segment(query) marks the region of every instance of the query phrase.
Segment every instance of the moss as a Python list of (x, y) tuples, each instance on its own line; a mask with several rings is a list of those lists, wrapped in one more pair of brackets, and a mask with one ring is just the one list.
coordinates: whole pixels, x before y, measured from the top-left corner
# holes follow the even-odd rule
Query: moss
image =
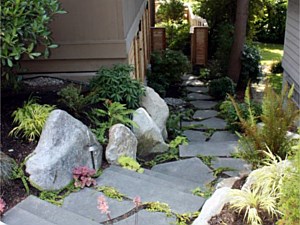
[(139, 173), (143, 173), (144, 171), (144, 170), (137, 161), (130, 157), (126, 156), (122, 156), (118, 158), (118, 162), (122, 167), (130, 170), (135, 171)]

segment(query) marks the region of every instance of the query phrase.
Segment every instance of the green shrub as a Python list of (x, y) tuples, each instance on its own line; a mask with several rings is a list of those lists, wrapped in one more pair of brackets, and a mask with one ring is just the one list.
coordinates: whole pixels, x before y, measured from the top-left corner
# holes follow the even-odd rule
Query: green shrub
[(288, 138), (286, 135), (287, 131), (294, 126), (296, 119), (300, 116), (299, 111), (292, 99), (293, 87), (289, 90), (287, 86), (285, 87), (280, 95), (274, 92), (270, 86), (266, 86), (262, 106), (262, 113), (260, 118), (264, 125), (261, 127), (257, 127), (257, 119), (254, 115), (252, 107), (251, 109), (249, 88), (247, 88), (245, 96), (245, 102), (247, 105), (249, 115), (247, 119), (243, 118), (240, 108), (234, 99), (230, 96), (230, 98), (234, 106), (240, 121), (241, 126), (244, 132), (239, 142), (239, 151), (245, 160), (250, 160), (254, 167), (259, 165), (255, 164), (258, 160), (252, 161), (250, 157), (244, 157), (249, 153), (253, 153), (261, 160), (265, 158), (260, 152), (269, 148), (274, 155), (277, 155), (283, 158), (290, 152), (292, 142)]
[[(49, 49), (58, 47), (52, 42), (50, 30), (48, 26), (55, 14), (59, 14), (66, 13), (60, 7), (58, 0), (32, 0), (28, 1), (22, 0), (5, 0), (1, 2), (1, 33), (0, 31), (1, 39), (1, 65), (6, 69), (14, 67), (23, 56), (27, 56), (32, 59), (33, 59), (41, 55), (48, 57), (49, 53)], [(43, 48), (36, 49), (36, 45), (43, 46)], [(5, 73), (8, 79), (9, 73)]]
[(36, 141), (37, 139), (40, 135), (42, 131), (44, 125), (51, 111), (55, 109), (55, 106), (47, 105), (48, 104), (41, 105), (37, 103), (36, 102), (36, 98), (31, 98), (26, 102), (25, 102), (22, 108), (19, 108), (12, 113), (12, 115), (14, 118), (13, 123), (17, 124), (19, 125), (9, 132), (10, 135), (18, 135), (22, 132), (22, 137), (24, 137), (30, 141)]
[(13, 171), (14, 167), (16, 166), (16, 162), (10, 157), (4, 153), (5, 152), (0, 151), (0, 183), (3, 184), (7, 184), (11, 178)]
[(172, 22), (172, 23), (176, 22), (178, 23), (182, 21), (184, 17), (184, 5), (182, 1), (178, 0), (173, 0), (167, 1), (169, 0), (164, 0), (162, 4), (160, 5), (156, 14), (156, 18), (157, 22)]
[(178, 51), (166, 50), (162, 52), (156, 52), (152, 53), (151, 58), (151, 73), (147, 76), (148, 85), (157, 91), (155, 88), (159, 87), (165, 90), (171, 85), (177, 84), (181, 82), (181, 77), (184, 73), (189, 71), (191, 67), (187, 57), (182, 53)]
[(279, 209), (283, 214), (282, 218), (279, 220), (277, 224), (280, 225), (298, 224), (300, 220), (300, 216), (299, 212), (300, 206), (300, 200), (299, 202), (300, 196), (299, 188), (300, 178), (300, 141), (299, 141), (297, 146), (293, 147), (296, 152), (295, 156), (293, 156), (292, 160), (292, 164), (294, 168), (286, 171), (286, 175), (284, 176), (280, 195), (279, 208)]
[(283, 61), (280, 61), (273, 63), (271, 67), (271, 72), (274, 73), (283, 73), (282, 62)]
[(258, 82), (260, 77), (262, 76), (260, 61), (261, 60), (261, 56), (259, 51), (258, 48), (253, 45), (246, 45), (245, 43), (244, 48), (242, 54), (242, 65), (240, 81), (238, 81), (245, 85), (250, 81), (253, 82)]
[(134, 68), (132, 66), (124, 64), (119, 64), (112, 67), (113, 68), (101, 67), (97, 74), (90, 82), (91, 91), (92, 91), (95, 97), (100, 98), (110, 99), (114, 102), (120, 102), (124, 104), (130, 109), (134, 109), (139, 107), (139, 102), (140, 98), (145, 92), (143, 85), (137, 80), (131, 78), (131, 74)]
[(225, 98), (227, 94), (233, 95), (235, 92), (235, 85), (233, 81), (228, 77), (225, 77), (221, 78), (210, 81), (209, 86), (209, 91), (208, 93), (212, 96), (217, 99), (223, 99)]

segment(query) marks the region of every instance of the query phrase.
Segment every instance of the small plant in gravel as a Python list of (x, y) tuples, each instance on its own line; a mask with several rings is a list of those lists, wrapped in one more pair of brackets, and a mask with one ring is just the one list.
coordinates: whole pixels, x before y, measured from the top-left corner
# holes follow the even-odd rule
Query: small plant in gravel
[(112, 219), (110, 215), (109, 206), (104, 196), (102, 195), (98, 197), (98, 203), (97, 207), (100, 211), (102, 214), (106, 214), (109, 221), (111, 221), (111, 224), (113, 225)]
[(118, 158), (118, 162), (122, 167), (130, 170), (135, 171), (139, 173), (143, 173), (144, 171), (144, 170), (138, 162), (134, 159), (130, 157), (126, 156), (122, 156)]
[(96, 171), (85, 166), (81, 166), (79, 167), (75, 167), (72, 172), (73, 173), (73, 177), (75, 181), (74, 184), (75, 187), (79, 187), (81, 188), (88, 187), (96, 185), (96, 180), (93, 178), (92, 178), (96, 173)]
[(223, 77), (213, 80), (211, 80), (208, 85), (209, 89), (208, 93), (213, 97), (217, 99), (226, 99), (224, 98), (228, 95), (227, 94), (233, 95), (235, 92), (235, 86), (236, 86), (232, 80), (228, 77)]
[(51, 111), (55, 109), (55, 106), (47, 105), (48, 104), (41, 105), (37, 103), (37, 99), (35, 98), (30, 98), (29, 100), (25, 102), (22, 108), (19, 108), (12, 113), (13, 121), (13, 123), (18, 125), (10, 131), (9, 135), (18, 135), (22, 132), (22, 137), (26, 138), (29, 142), (36, 141), (41, 134), (44, 125)]
[(14, 169), (16, 165), (16, 162), (10, 157), (4, 153), (5, 152), (0, 151), (0, 182), (2, 185), (7, 184), (9, 183), (9, 179), (10, 180)]
[(109, 186), (97, 186), (96, 189), (98, 191), (103, 192), (104, 195), (108, 197), (113, 199), (117, 199), (119, 201), (123, 201), (124, 198), (127, 198), (124, 194), (120, 193), (116, 188)]
[(212, 165), (212, 161), (216, 159), (216, 157), (214, 156), (209, 156), (198, 154), (197, 156), (206, 166), (211, 167)]
[(24, 170), (25, 164), (27, 160), (26, 159), (18, 165), (17, 166), (17, 163), (13, 169), (11, 179), (19, 179), (21, 180), (23, 184), (27, 194), (31, 193), (30, 192), (29, 184), (28, 182), (28, 178), (25, 174)]
[(176, 214), (176, 225), (186, 225), (191, 224), (193, 220), (194, 220), (199, 216), (199, 212), (193, 212), (191, 213), (186, 213), (180, 214), (176, 213), (175, 216)]
[(209, 198), (213, 193), (214, 192), (214, 188), (212, 186), (208, 186), (207, 188), (203, 190), (202, 188), (198, 187), (193, 190), (192, 189), (192, 194), (198, 196), (205, 198)]
[(170, 216), (172, 215), (172, 211), (168, 204), (159, 202), (158, 201), (156, 202), (149, 202), (145, 203), (146, 207), (146, 210), (150, 212), (161, 212), (166, 214), (166, 216)]

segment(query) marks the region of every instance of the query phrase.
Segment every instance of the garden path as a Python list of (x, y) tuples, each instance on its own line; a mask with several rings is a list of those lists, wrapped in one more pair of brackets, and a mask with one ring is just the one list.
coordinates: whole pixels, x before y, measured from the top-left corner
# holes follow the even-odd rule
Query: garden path
[[(221, 180), (220, 176), (216, 177), (216, 173), (225, 177), (238, 176), (240, 171), (244, 170), (245, 161), (230, 157), (237, 144), (238, 137), (226, 130), (226, 124), (224, 120), (217, 117), (219, 113), (213, 109), (218, 104), (207, 94), (208, 88), (192, 74), (183, 77), (187, 92), (187, 100), (197, 109), (191, 121), (183, 121), (181, 125), (185, 128), (184, 135), (189, 139), (189, 144), (179, 146), (180, 160), (156, 165), (151, 170), (145, 169), (144, 173), (138, 173), (115, 166), (108, 167), (96, 181), (99, 186), (112, 186), (126, 196), (122, 201), (107, 197), (111, 218), (119, 218), (112, 223), (118, 225), (131, 225), (135, 224), (148, 225), (165, 225), (176, 222), (176, 214), (199, 211), (206, 199), (195, 195), (191, 192), (197, 188), (203, 191), (211, 184)], [(2, 219), (8, 225), (81, 225), (113, 224), (107, 221), (107, 215), (101, 214), (97, 206), (97, 199), (102, 193), (92, 188), (85, 188), (66, 197), (62, 206), (58, 207), (33, 196), (28, 197), (5, 214)], [(148, 202), (158, 202), (168, 204), (172, 213), (167, 217), (168, 208), (162, 212), (152, 212), (142, 209), (137, 213), (133, 212), (134, 205), (132, 201), (135, 196), (140, 196), (143, 203)]]

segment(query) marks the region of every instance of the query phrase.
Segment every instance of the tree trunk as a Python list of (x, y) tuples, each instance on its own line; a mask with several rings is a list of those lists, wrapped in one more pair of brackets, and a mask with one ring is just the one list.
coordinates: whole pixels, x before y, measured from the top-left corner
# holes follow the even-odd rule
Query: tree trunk
[(233, 44), (232, 44), (229, 62), (228, 71), (228, 75), (234, 82), (238, 83), (241, 71), (241, 57), (244, 44), (246, 37), (246, 32), (248, 16), (249, 0), (237, 0), (237, 7), (236, 14), (235, 27)]

